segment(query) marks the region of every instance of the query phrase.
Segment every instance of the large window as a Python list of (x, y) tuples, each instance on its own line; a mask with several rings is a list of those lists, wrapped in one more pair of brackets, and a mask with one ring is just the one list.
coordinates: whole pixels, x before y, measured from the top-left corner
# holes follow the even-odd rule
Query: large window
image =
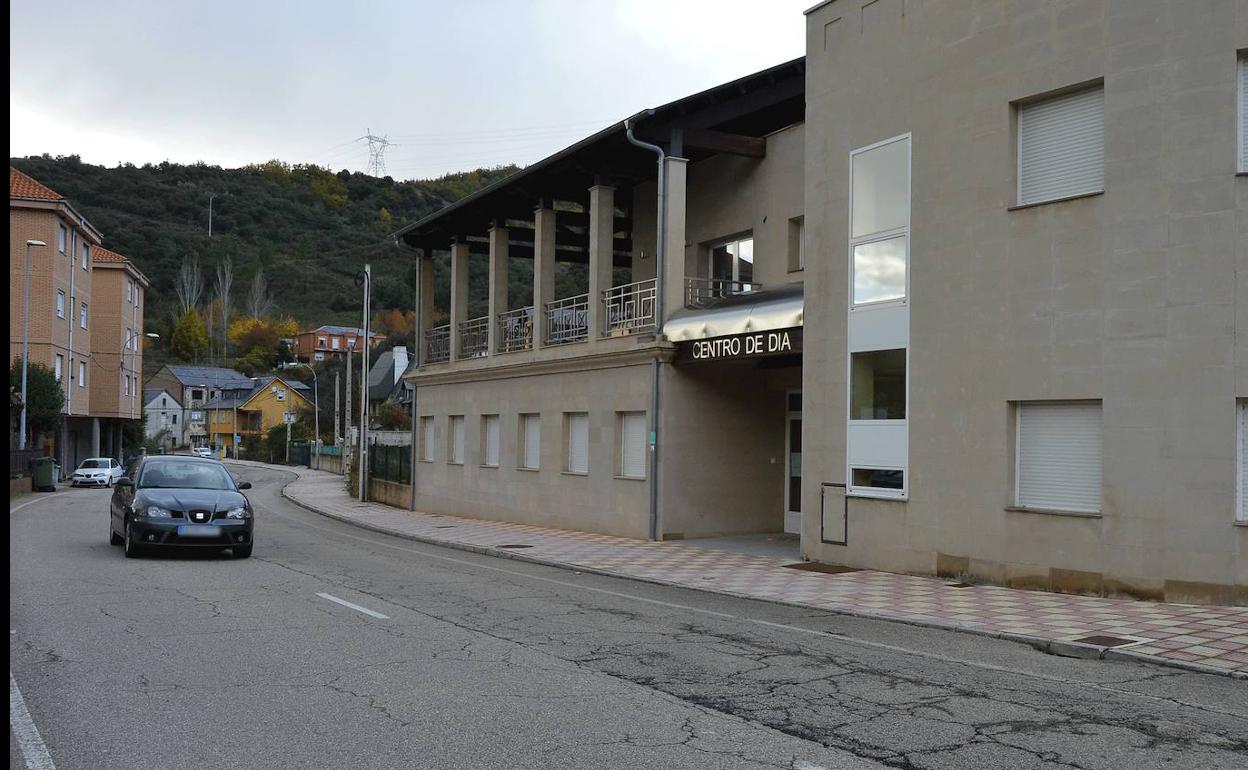
[(519, 454), (519, 467), (523, 469), (536, 470), (540, 467), (540, 458), (541, 436), (540, 416), (536, 414), (520, 414), (519, 419), (519, 435), (520, 439)]
[(1238, 61), (1238, 111), (1239, 171), (1248, 173), (1248, 52), (1240, 54)]
[(463, 464), (465, 456), (465, 424), (463, 415), (451, 415), (448, 421), (449, 431), (448, 462), (452, 464)]
[(589, 441), (589, 425), (588, 414), (583, 412), (565, 413), (565, 472), (585, 474), (589, 471), (588, 445)]
[(647, 435), (646, 416), (644, 412), (620, 412), (619, 417), (619, 436), (620, 476), (628, 478), (645, 478), (647, 470)]
[(482, 459), (481, 465), (489, 467), (498, 467), (500, 463), (500, 419), (498, 414), (482, 415), (481, 433)]
[(421, 443), (420, 452), (420, 459), (425, 462), (434, 462), (435, 434), (435, 425), (433, 416), (422, 416), (420, 419), (420, 439)]
[(1101, 404), (1097, 402), (1025, 402), (1017, 405), (1016, 440), (1016, 504), (1021, 507), (1045, 510), (1096, 513), (1101, 511), (1102, 489), (1102, 453)]
[(1030, 205), (1104, 191), (1105, 182), (1104, 165), (1104, 90), (1102, 84), (1076, 92), (1020, 104), (1017, 109), (1018, 205)]
[(716, 244), (710, 248), (710, 278), (718, 280), (736, 282), (744, 285), (732, 289), (748, 291), (753, 288), (754, 249), (752, 236)]
[(852, 353), (851, 362), (851, 381), (850, 420), (902, 420), (906, 418), (906, 349), (894, 349), (890, 350)]
[(893, 301), (905, 301), (908, 291), (908, 277), (910, 209), (910, 138), (904, 135), (851, 153), (851, 232), (852, 304), (856, 306)]

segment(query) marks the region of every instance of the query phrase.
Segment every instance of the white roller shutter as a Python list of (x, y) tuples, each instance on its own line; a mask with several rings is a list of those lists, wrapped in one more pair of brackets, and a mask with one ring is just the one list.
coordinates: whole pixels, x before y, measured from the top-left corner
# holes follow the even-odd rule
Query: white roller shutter
[(540, 417), (536, 414), (526, 414), (521, 416), (523, 448), (522, 467), (529, 469), (538, 469), (540, 465)]
[(1102, 449), (1101, 404), (1086, 402), (1051, 403), (1021, 403), (1018, 409), (1017, 504), (1023, 507), (1052, 510), (1097, 513), (1101, 512), (1102, 490)]
[(450, 453), (449, 462), (460, 464), (464, 463), (465, 447), (464, 424), (464, 417), (462, 416), (452, 416), (449, 418), (451, 438)]
[(1240, 171), (1248, 172), (1248, 55), (1244, 55), (1239, 58), (1238, 65), (1238, 75), (1239, 139)]
[(567, 471), (575, 473), (588, 473), (589, 468), (588, 449), (588, 415), (584, 413), (567, 413), (568, 442)]
[(1238, 460), (1239, 482), (1239, 502), (1237, 514), (1238, 519), (1242, 521), (1248, 521), (1248, 402), (1240, 402), (1238, 406), (1239, 416), (1239, 455)]
[(643, 479), (646, 475), (646, 417), (644, 412), (629, 412), (621, 414), (620, 426), (621, 438), (621, 476)]
[(500, 425), (498, 415), (488, 415), (483, 418), (484, 423), (483, 432), (484, 454), (484, 465), (495, 466), (499, 465), (499, 452), (500, 440), (499, 429)]
[(422, 451), (421, 458), (425, 461), (433, 461), (434, 457), (435, 435), (433, 417), (421, 417), (422, 423)]
[(1018, 113), (1019, 204), (1024, 205), (1059, 199), (1104, 190), (1104, 89), (1099, 87), (1053, 98), (1020, 107)]

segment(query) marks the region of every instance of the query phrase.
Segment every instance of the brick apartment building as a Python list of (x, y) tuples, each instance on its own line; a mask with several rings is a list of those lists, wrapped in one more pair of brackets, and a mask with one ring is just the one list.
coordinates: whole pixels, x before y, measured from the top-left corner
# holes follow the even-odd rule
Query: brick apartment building
[[(299, 333), (293, 340), (292, 351), (299, 360), (309, 362), (326, 360), (327, 358), (345, 355), (348, 350), (360, 351), (360, 341), (364, 333), (360, 328), (330, 325), (324, 325)], [(375, 345), (384, 339), (384, 334), (370, 333), (371, 345)]]
[[(31, 437), (32, 445), (55, 455), (66, 470), (90, 455), (123, 455), (121, 421), (140, 417), (142, 405), (131, 399), (142, 364), (142, 296), (149, 282), (126, 257), (101, 247), (102, 235), (65, 197), (11, 166), (10, 175), (10, 361), (21, 355), (23, 335), (23, 297), (29, 252), (29, 359), (53, 369), (65, 390), (64, 423), (59, 437)], [(42, 241), (46, 246), (28, 246), (28, 241)]]

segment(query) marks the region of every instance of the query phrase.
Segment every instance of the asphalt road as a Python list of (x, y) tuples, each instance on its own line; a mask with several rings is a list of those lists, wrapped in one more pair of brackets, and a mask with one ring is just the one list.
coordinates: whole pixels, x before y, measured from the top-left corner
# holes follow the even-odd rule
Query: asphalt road
[(1248, 682), (1139, 664), (1056, 658), (1004, 641), (784, 607), (496, 559), (388, 537), (319, 517), (279, 498), (283, 473), (245, 468), (259, 514), (254, 558), (165, 554), (136, 562), (107, 544), (107, 490), (68, 491), (18, 500), (10, 517), (10, 768), (26, 767), (15, 733), (15, 683), (55, 766), (61, 768), (803, 768), (1238, 768), (1248, 767)]

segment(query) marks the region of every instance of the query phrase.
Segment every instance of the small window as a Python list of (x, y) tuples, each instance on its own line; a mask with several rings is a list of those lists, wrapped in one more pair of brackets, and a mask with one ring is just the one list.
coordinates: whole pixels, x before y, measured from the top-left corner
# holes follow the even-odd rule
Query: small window
[(318, 337), (318, 342), (317, 340), (318, 347), (325, 347), (327, 343), (327, 338), (323, 337)]
[(851, 491), (889, 491), (900, 492), (904, 490), (904, 471), (896, 468), (875, 468), (853, 467), (851, 471)]
[(83, 330), (88, 328), (88, 306), (86, 303), (82, 303), (80, 309), (80, 326)]
[(620, 476), (628, 478), (645, 478), (647, 474), (647, 435), (646, 414), (642, 412), (620, 412), (619, 416)]
[(90, 247), (89, 243), (83, 243), (81, 246), (81, 267), (85, 270), (89, 269)]
[(66, 296), (64, 292), (60, 290), (57, 290), (56, 297), (56, 315), (60, 318), (65, 318), (65, 314)]
[(498, 467), (500, 463), (500, 418), (496, 413), (489, 415), (483, 415), (481, 428), (482, 466)]
[(127, 328), (125, 332), (125, 340), (123, 344), (123, 348), (128, 350), (131, 349), (137, 349), (137, 340), (135, 340), (132, 329)]
[(805, 267), (805, 238), (804, 217), (799, 216), (789, 219), (788, 226), (788, 272), (802, 271)]
[(1030, 205), (1104, 191), (1105, 182), (1104, 161), (1104, 90), (1102, 84), (1096, 87), (1022, 104), (1017, 107), (1018, 205)]
[(449, 419), (449, 434), (448, 463), (461, 465), (464, 463), (465, 449), (464, 415), (451, 415)]
[(520, 450), (519, 454), (520, 460), (519, 467), (523, 469), (536, 470), (540, 468), (541, 430), (539, 414), (521, 414), (519, 418)]
[(711, 278), (722, 283), (719, 288), (725, 293), (744, 292), (753, 290), (754, 245), (752, 237), (718, 243), (710, 248), (710, 258), (709, 273)]
[(906, 418), (906, 349), (894, 349), (889, 350), (853, 353), (851, 357), (851, 393), (850, 420), (902, 420)]
[(177, 425), (178, 417), (179, 416), (175, 413), (171, 413), (171, 421), (173, 425)]
[(136, 307), (139, 306), (141, 298), (142, 292), (142, 287), (135, 283), (134, 303)]
[(315, 352), (313, 358), (317, 361), (323, 361), (325, 357), (323, 352)]
[(56, 353), (54, 361), (54, 373), (56, 381), (60, 382), (63, 376), (64, 360), (64, 356)]
[(341, 338), (337, 337), (333, 337), (331, 340), (331, 345), (333, 350), (337, 351), (340, 347)]
[(1248, 51), (1240, 54), (1238, 61), (1238, 128), (1239, 150), (1239, 172), (1248, 173)]
[(433, 416), (424, 416), (420, 418), (421, 434), (420, 432), (421, 448), (420, 459), (425, 462), (434, 462), (435, 432), (435, 425)]
[(1017, 404), (1016, 441), (1016, 504), (1021, 507), (1045, 510), (1097, 513), (1101, 511), (1102, 489), (1102, 455), (1101, 404), (1097, 402), (1031, 402)]
[(124, 374), (123, 389), (123, 395), (130, 396), (130, 377), (127, 373), (125, 376)]
[(589, 423), (588, 414), (583, 412), (565, 413), (565, 471), (569, 473), (587, 474), (589, 470)]
[(67, 247), (68, 231), (65, 225), (59, 223), (58, 228), (58, 249), (60, 253), (65, 254)]
[(78, 385), (81, 389), (86, 387), (87, 374), (86, 363), (83, 361), (79, 361), (78, 368)]

